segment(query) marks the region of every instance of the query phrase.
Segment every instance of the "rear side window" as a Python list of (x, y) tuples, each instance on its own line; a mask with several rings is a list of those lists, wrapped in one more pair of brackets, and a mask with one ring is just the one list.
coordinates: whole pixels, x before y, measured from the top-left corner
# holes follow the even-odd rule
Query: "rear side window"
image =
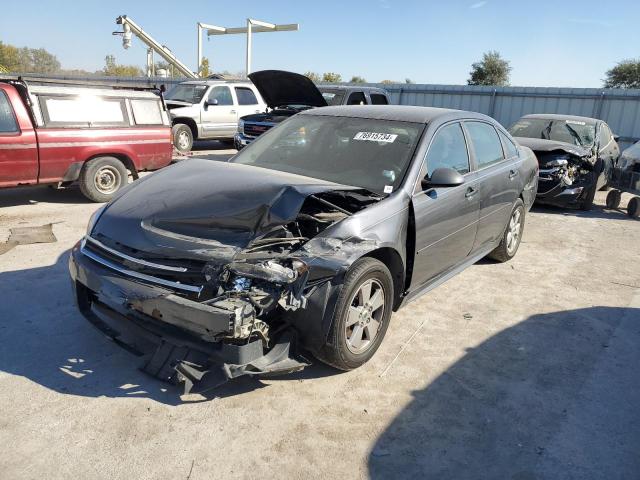
[(141, 100), (137, 99), (135, 100), (131, 100), (131, 105), (135, 123), (139, 125), (162, 125), (163, 121), (161, 112), (159, 102), (155, 100)]
[(366, 98), (363, 92), (352, 92), (349, 96), (347, 101), (347, 105), (362, 105), (367, 104)]
[(18, 131), (18, 127), (12, 106), (10, 104), (7, 96), (4, 91), (0, 90), (0, 133), (14, 133)]
[(486, 123), (476, 122), (466, 122), (465, 125), (469, 134), (470, 140), (472, 144), (479, 169), (493, 164), (499, 162), (504, 159), (501, 143), (497, 133), (494, 127)]
[(371, 101), (373, 105), (387, 105), (388, 101), (385, 95), (372, 93), (373, 94), (370, 94)]
[(518, 156), (518, 151), (516, 145), (505, 135), (499, 131), (499, 135), (502, 141), (504, 148), (505, 154), (507, 158), (511, 158), (517, 156)]
[(213, 87), (208, 97), (208, 102), (211, 104), (216, 104), (220, 106), (224, 106), (233, 105), (233, 101), (229, 87), (223, 86), (217, 86)]
[(40, 105), (43, 112), (46, 126), (122, 126), (129, 125), (124, 99), (101, 98), (97, 96), (90, 95), (86, 96), (62, 96), (40, 97)]
[(257, 105), (258, 103), (257, 99), (254, 93), (250, 88), (240, 87), (236, 87), (235, 89), (238, 102), (239, 105)]
[(461, 174), (465, 174), (469, 172), (469, 158), (464, 135), (461, 127), (459, 123), (455, 123), (446, 126), (440, 129), (436, 134), (429, 148), (426, 159), (427, 167), (427, 173), (430, 177), (437, 168), (453, 168)]

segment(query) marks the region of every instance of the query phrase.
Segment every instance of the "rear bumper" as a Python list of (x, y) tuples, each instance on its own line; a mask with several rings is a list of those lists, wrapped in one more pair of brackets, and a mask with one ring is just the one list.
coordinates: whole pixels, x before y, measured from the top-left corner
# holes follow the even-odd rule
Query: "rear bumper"
[(240, 345), (215, 341), (213, 337), (229, 330), (231, 310), (217, 309), (174, 295), (172, 291), (161, 287), (132, 280), (98, 263), (82, 253), (79, 242), (72, 250), (69, 260), (69, 267), (75, 298), (80, 312), (97, 328), (123, 348), (144, 358), (141, 368), (146, 372), (160, 379), (174, 383), (184, 382), (186, 394), (195, 386), (198, 391), (205, 391), (240, 375), (284, 374), (300, 370), (309, 364), (305, 359), (293, 352), (297, 342), (294, 332), (286, 331), (266, 347), (258, 340)]

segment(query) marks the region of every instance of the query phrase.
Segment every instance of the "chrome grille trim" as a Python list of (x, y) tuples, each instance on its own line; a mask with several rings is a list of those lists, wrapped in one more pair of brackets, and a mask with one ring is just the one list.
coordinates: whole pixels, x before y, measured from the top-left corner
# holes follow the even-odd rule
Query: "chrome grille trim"
[(85, 248), (87, 237), (85, 237), (82, 242), (80, 250), (83, 255), (100, 264), (123, 275), (135, 278), (144, 281), (172, 288), (176, 290), (180, 290), (200, 294), (202, 290), (203, 286), (195, 286), (167, 280), (148, 275), (124, 268), (108, 260), (101, 257)]
[(174, 272), (187, 272), (187, 268), (183, 267), (176, 267), (159, 264), (155, 263), (132, 257), (109, 247), (105, 245), (97, 240), (89, 236), (86, 236), (85, 239), (91, 243), (115, 256), (119, 257), (130, 262), (157, 269), (162, 270)]

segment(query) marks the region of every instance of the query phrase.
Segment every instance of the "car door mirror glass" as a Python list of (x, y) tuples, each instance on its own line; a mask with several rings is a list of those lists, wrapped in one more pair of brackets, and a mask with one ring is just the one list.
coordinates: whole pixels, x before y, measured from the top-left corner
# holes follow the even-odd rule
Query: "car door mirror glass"
[(210, 106), (217, 106), (218, 104), (218, 100), (216, 99), (209, 99), (205, 102), (205, 106), (209, 107)]
[(465, 180), (462, 174), (451, 168), (436, 168), (430, 177), (426, 176), (422, 181), (423, 188), (448, 187), (452, 187), (462, 185)]

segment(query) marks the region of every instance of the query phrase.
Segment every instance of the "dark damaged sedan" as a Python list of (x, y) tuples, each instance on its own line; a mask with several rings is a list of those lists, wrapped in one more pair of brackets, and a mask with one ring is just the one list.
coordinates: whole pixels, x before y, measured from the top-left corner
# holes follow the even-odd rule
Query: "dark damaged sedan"
[(529, 148), (519, 147), (499, 124), (482, 114), (422, 107), (355, 106), (323, 108), (300, 113), (265, 134), (226, 163), (202, 160), (186, 161), (137, 181), (92, 217), (86, 235), (72, 250), (70, 269), (80, 310), (92, 322), (126, 348), (145, 355), (143, 370), (164, 379), (185, 382), (187, 391), (196, 384), (203, 390), (235, 376), (293, 372), (309, 363), (300, 353), (308, 351), (324, 362), (344, 370), (356, 368), (372, 357), (383, 339), (393, 311), (487, 255), (501, 261), (509, 260), (517, 251), (523, 231), (525, 216), (535, 197), (537, 186), (537, 161)]
[(524, 116), (508, 130), (519, 143), (533, 150), (539, 161), (539, 188), (537, 196), (537, 202), (561, 206), (576, 207), (585, 210), (591, 209), (596, 191), (607, 186), (610, 181), (620, 153), (615, 137), (606, 123), (600, 120), (585, 117), (551, 114), (535, 114)]

